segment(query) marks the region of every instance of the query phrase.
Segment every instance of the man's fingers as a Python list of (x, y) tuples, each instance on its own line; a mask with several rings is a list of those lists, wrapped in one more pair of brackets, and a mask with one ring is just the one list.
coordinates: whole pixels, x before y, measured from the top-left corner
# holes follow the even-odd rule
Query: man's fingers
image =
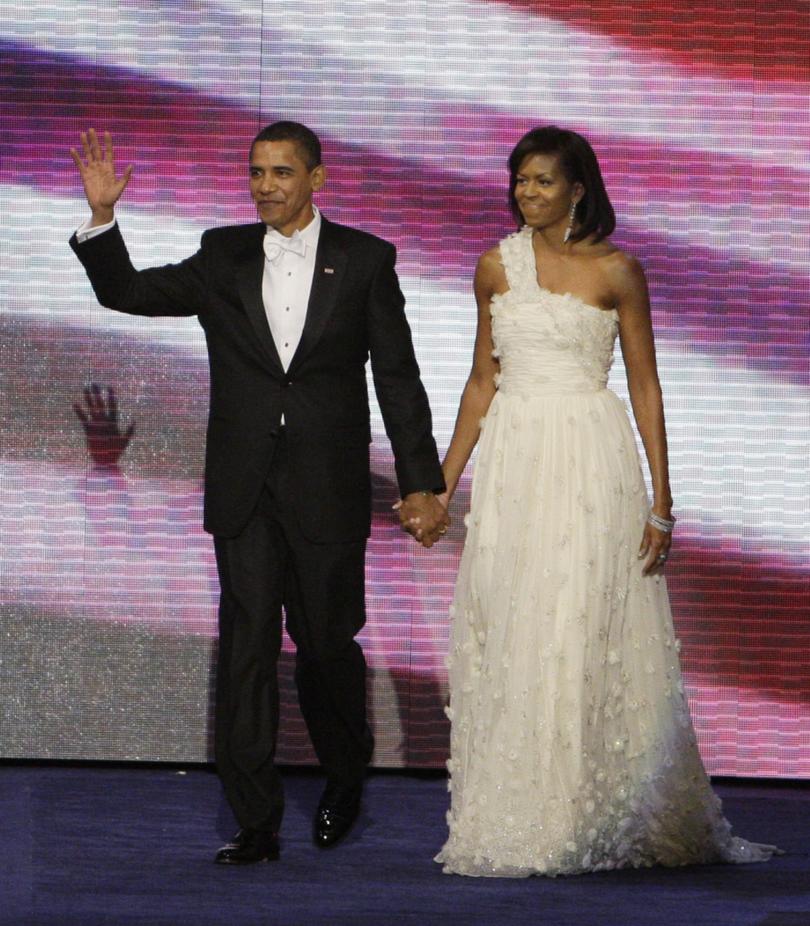
[(134, 169), (133, 165), (129, 164), (118, 181), (117, 185), (116, 200), (119, 198), (128, 184), (132, 175)]
[(393, 506), (399, 513), (401, 527), (425, 547), (429, 547), (438, 541), (439, 537), (447, 531), (450, 520), (446, 510), (438, 500), (434, 499), (433, 504), (429, 504), (423, 498), (418, 500), (419, 504), (414, 506), (421, 513), (412, 515), (411, 499), (405, 502), (398, 502)]
[(82, 423), (85, 426), (89, 424), (89, 419), (83, 410), (77, 403), (73, 403), (73, 408), (75, 413)]
[(88, 163), (93, 160), (94, 156), (93, 147), (93, 140), (94, 130), (91, 129), (87, 132), (83, 132), (81, 135), (85, 156)]
[(88, 131), (88, 139), (92, 155), (95, 160), (101, 160), (102, 158), (101, 148), (99, 143), (97, 134), (94, 128), (90, 128)]

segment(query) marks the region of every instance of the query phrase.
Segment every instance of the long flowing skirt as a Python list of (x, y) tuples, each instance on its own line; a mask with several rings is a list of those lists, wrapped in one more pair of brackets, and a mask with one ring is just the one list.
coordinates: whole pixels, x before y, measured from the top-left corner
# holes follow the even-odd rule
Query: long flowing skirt
[(449, 838), (437, 858), (447, 872), (483, 876), (551, 875), (634, 866), (764, 860), (775, 850), (733, 837), (702, 765), (684, 693), (665, 580), (661, 575), (643, 576), (638, 550), (649, 508), (636, 446), (623, 403), (609, 389), (593, 393), (525, 398), (497, 393), (483, 424), (466, 539), (452, 610), (453, 625), (449, 657), (451, 733)]

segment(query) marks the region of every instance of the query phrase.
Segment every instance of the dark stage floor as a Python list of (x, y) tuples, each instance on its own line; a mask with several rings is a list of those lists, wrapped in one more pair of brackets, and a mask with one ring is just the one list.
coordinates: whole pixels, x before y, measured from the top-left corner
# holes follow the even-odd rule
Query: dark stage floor
[(430, 774), (375, 773), (370, 776), (361, 823), (344, 845), (323, 853), (309, 842), (310, 819), (321, 789), (321, 778), (308, 770), (286, 770), (288, 805), (280, 862), (234, 869), (213, 865), (213, 852), (235, 830), (211, 769), (198, 767), (13, 764), (0, 765), (0, 923), (24, 926), (131, 926), (220, 926), (224, 924), (304, 926), (382, 926), (408, 924), (448, 926), (530, 924), (564, 926), (810, 926), (810, 788), (800, 783), (723, 782), (717, 785), (729, 817), (739, 835), (783, 847), (788, 854), (763, 865), (624, 871), (563, 879), (487, 880), (443, 876), (431, 857), (443, 841), (447, 796), (444, 779)]

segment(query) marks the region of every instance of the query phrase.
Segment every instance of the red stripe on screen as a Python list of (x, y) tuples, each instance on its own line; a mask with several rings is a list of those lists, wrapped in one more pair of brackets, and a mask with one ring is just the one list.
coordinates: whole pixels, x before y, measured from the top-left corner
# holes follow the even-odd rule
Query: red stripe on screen
[(810, 77), (810, 9), (805, 0), (785, 0), (769, 9), (763, 4), (744, 4), (718, 0), (697, 4), (689, 0), (621, 0), (499, 0), (516, 9), (545, 17), (552, 17), (575, 29), (603, 33), (621, 44), (662, 56), (691, 69), (741, 79), (777, 81), (807, 81)]

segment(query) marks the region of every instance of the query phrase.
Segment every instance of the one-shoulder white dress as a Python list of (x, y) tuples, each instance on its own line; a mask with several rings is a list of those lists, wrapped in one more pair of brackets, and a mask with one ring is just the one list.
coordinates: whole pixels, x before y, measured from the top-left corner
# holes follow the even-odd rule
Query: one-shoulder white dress
[(466, 538), (453, 604), (449, 666), (451, 735), (449, 837), (437, 858), (447, 873), (511, 877), (566, 874), (623, 867), (765, 860), (776, 850), (733, 837), (702, 765), (684, 693), (665, 580), (660, 574), (644, 578), (637, 553), (649, 507), (635, 441), (623, 402), (606, 385), (618, 328), (618, 313), (589, 306), (576, 297), (552, 293), (539, 286), (530, 228), (505, 238), (499, 247), (510, 290), (492, 299), (491, 312), (498, 387), (482, 426)]

